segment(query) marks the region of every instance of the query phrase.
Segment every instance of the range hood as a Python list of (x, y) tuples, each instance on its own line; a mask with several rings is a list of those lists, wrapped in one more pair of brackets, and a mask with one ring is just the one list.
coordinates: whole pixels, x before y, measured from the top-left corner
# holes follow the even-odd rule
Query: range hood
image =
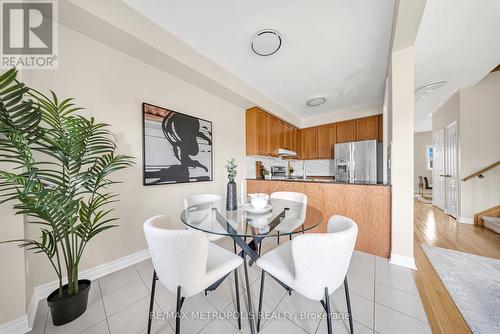
[(281, 148), (279, 148), (278, 151), (278, 155), (281, 156), (289, 156), (294, 157), (292, 156), (297, 156), (297, 153), (294, 151)]

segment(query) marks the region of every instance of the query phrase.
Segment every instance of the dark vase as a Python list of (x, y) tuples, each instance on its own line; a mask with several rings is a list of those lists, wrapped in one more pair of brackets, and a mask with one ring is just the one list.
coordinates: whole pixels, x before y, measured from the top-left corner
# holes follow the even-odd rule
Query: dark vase
[(47, 301), (50, 310), (53, 323), (56, 326), (64, 325), (76, 319), (86, 311), (89, 291), (91, 286), (91, 280), (78, 280), (79, 287), (79, 291), (76, 295), (67, 296), (68, 285), (67, 284), (63, 286), (63, 297), (60, 298), (58, 294), (59, 290), (58, 289), (54, 291), (48, 296)]
[(231, 211), (236, 210), (237, 208), (237, 194), (236, 183), (232, 180), (228, 182), (227, 187), (226, 208), (226, 210)]

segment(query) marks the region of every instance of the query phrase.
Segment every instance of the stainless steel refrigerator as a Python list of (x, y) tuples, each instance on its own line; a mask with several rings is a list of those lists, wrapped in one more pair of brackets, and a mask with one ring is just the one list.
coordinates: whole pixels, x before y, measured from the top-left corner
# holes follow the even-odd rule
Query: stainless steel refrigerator
[(335, 177), (337, 181), (357, 183), (356, 182), (362, 183), (365, 182), (370, 183), (382, 181), (382, 144), (374, 140), (368, 140), (366, 141), (360, 141), (335, 144), (334, 148), (335, 166)]

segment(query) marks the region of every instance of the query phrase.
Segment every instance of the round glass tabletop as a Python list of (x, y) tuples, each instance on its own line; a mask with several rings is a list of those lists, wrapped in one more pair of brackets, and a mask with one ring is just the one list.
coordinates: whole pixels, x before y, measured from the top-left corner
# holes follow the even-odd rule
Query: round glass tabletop
[(287, 200), (275, 199), (271, 199), (265, 209), (256, 210), (248, 203), (240, 204), (237, 210), (232, 211), (228, 211), (223, 207), (212, 203), (200, 204), (191, 206), (182, 211), (181, 216), (182, 222), (191, 228), (203, 231), (212, 234), (228, 236), (253, 237), (258, 236), (271, 236), (284, 235), (300, 233), (310, 230), (320, 225), (323, 219), (321, 212), (312, 206), (297, 202)]

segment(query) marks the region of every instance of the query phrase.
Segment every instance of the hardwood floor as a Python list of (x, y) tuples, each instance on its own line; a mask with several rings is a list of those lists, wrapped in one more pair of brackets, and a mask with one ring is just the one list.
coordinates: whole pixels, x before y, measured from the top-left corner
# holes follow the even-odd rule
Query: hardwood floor
[(414, 272), (416, 283), (433, 333), (471, 333), (471, 331), (421, 247), (420, 244), (424, 244), (500, 259), (500, 235), (482, 226), (463, 224), (458, 223), (439, 209), (431, 205), (415, 200), (414, 226), (415, 230), (415, 259), (418, 270)]

